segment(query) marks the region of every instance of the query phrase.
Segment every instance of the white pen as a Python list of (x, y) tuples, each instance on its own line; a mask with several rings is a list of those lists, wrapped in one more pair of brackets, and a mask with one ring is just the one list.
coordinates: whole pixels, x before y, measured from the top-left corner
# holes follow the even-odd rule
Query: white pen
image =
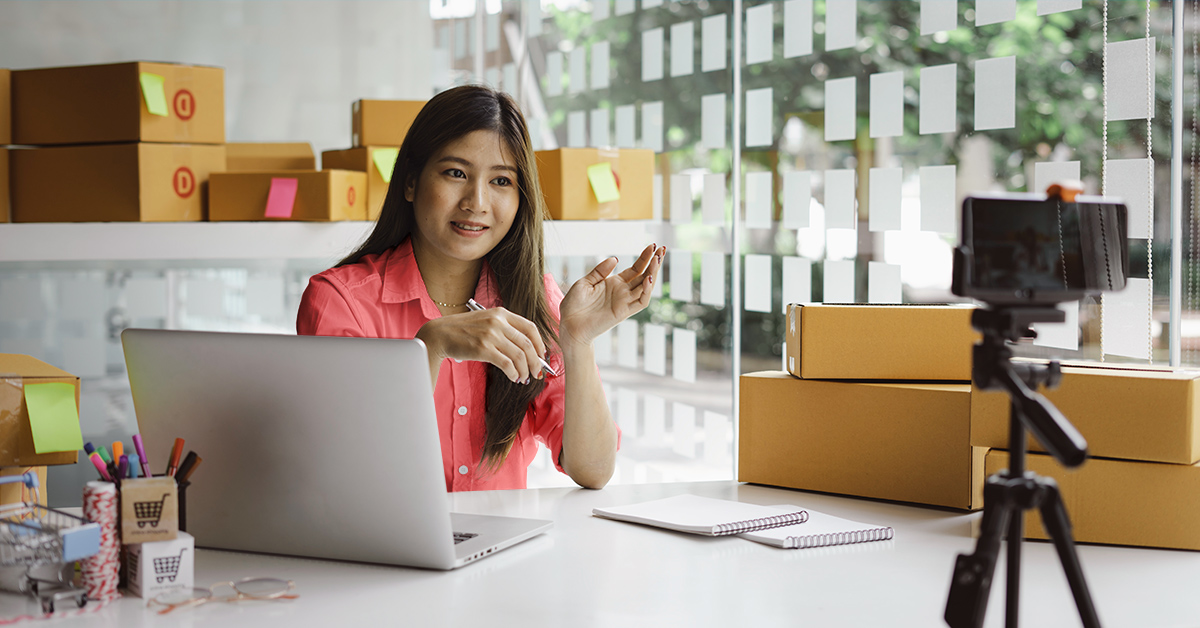
[[(469, 298), (466, 304), (469, 309), (473, 311), (481, 311), (486, 309), (472, 298)], [(539, 357), (539, 360), (544, 370), (552, 376), (557, 376), (559, 375), (549, 364), (545, 359)]]

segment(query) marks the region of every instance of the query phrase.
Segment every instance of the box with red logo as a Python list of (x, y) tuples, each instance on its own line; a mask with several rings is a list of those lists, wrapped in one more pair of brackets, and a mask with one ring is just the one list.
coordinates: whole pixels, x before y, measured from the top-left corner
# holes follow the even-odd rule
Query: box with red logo
[(12, 109), (13, 143), (24, 145), (46, 145), (133, 142), (220, 144), (225, 141), (224, 72), (223, 68), (164, 63), (130, 62), (114, 64), (21, 70), (12, 72)]
[(366, 220), (366, 199), (367, 173), (343, 170), (298, 171), (281, 170), (272, 172), (231, 172), (214, 174), (210, 183), (209, 221), (259, 221), (282, 220), (325, 221)]
[(125, 144), (11, 149), (12, 221), (16, 222), (199, 221), (204, 219), (207, 183), (211, 174), (225, 170), (225, 146), (131, 143)]
[(363, 147), (343, 150), (322, 151), (322, 168), (326, 170), (335, 169), (349, 170), (365, 172), (367, 176), (366, 190), (367, 220), (376, 220), (379, 215), (390, 184), (392, 174), (399, 149), (394, 147)]

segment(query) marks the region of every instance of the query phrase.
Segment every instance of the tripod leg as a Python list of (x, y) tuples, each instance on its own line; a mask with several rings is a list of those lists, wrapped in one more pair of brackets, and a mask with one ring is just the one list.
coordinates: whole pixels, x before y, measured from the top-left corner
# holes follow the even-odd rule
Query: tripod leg
[(1070, 523), (1057, 486), (1050, 478), (1043, 478), (1044, 484), (1041, 489), (1040, 509), (1045, 529), (1053, 542), (1057, 551), (1085, 628), (1100, 628), (1100, 623), (1076, 552)]
[(985, 487), (984, 510), (980, 535), (973, 555), (961, 554), (957, 557), (944, 618), (950, 628), (979, 628), (983, 623), (1002, 536), (1012, 513), (1012, 504), (1008, 499), (1002, 484), (1003, 479), (992, 476)]
[(1006, 579), (1006, 628), (1018, 628), (1019, 614), (1020, 571), (1024, 524), (1024, 511), (1018, 508), (1012, 515), (1008, 525), (1007, 544)]

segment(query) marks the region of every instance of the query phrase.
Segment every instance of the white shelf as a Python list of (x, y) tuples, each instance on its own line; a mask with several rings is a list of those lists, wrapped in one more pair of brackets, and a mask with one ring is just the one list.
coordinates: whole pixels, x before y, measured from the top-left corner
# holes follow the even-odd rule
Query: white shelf
[[(374, 223), (357, 221), (327, 223), (283, 222), (107, 223), (52, 223), (0, 224), (0, 263), (147, 261), (291, 260), (298, 259), (334, 260), (351, 251), (369, 232)], [(650, 221), (546, 221), (545, 226), (545, 243), (547, 256), (621, 255), (639, 251), (652, 241)]]

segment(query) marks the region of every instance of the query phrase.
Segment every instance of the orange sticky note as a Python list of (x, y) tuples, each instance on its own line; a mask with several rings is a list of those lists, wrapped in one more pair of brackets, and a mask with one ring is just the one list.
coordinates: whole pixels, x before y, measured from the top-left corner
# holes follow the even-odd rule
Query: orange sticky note
[(272, 218), (291, 218), (298, 187), (298, 178), (272, 178), (265, 211), (265, 217)]

